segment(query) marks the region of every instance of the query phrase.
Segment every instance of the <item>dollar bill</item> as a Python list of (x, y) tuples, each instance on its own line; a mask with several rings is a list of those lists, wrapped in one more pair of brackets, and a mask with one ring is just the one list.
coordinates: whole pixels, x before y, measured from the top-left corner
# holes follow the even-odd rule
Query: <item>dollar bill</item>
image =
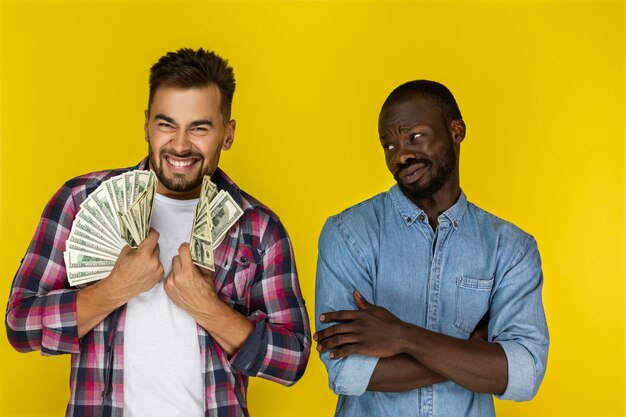
[(212, 232), (212, 241), (215, 248), (219, 245), (226, 235), (228, 231), (238, 220), (243, 215), (243, 211), (228, 192), (221, 193), (220, 192), (211, 204)]
[(211, 229), (212, 225), (208, 220), (209, 216), (208, 209), (210, 200), (215, 194), (216, 187), (211, 181), (209, 176), (204, 176), (200, 196), (196, 208), (192, 227), (192, 231), (189, 244), (191, 257), (195, 264), (213, 271), (215, 270), (213, 254), (212, 233)]
[[(64, 254), (64, 258), (69, 284), (75, 286), (82, 286), (104, 278), (109, 275), (124, 244), (137, 248), (149, 233), (157, 181), (156, 174), (152, 171), (131, 171), (106, 180), (84, 201), (73, 223)], [(218, 192), (217, 186), (206, 176), (203, 180), (200, 197), (196, 208), (190, 236), (190, 251), (193, 262), (197, 265), (215, 271), (214, 251), (243, 213), (231, 195), (223, 189)]]
[(156, 190), (156, 175), (151, 171), (130, 171), (104, 181), (82, 204), (77, 214), (67, 241), (64, 258), (69, 284), (75, 286), (81, 286), (108, 276), (113, 268), (121, 250), (126, 243), (136, 248), (149, 232), (153, 201)]

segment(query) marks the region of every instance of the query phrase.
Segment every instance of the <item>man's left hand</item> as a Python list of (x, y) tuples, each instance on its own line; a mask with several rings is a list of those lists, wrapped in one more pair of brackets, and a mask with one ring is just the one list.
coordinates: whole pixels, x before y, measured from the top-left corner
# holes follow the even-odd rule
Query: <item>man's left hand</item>
[(207, 269), (196, 266), (192, 261), (188, 243), (183, 243), (179, 248), (179, 255), (175, 256), (172, 261), (172, 269), (164, 284), (164, 288), (167, 294), (176, 305), (189, 313), (192, 317), (197, 318), (201, 314), (205, 314), (211, 310), (211, 306), (217, 301), (220, 301), (214, 289), (213, 282), (213, 273)]
[(322, 313), (319, 318), (322, 323), (341, 322), (315, 333), (314, 338), (318, 343), (317, 349), (321, 354), (330, 350), (330, 358), (337, 359), (354, 354), (359, 354), (383, 358), (393, 356), (402, 352), (398, 344), (402, 340), (407, 324), (399, 319), (385, 308), (374, 305), (368, 302), (355, 290), (352, 295), (359, 310), (345, 310)]

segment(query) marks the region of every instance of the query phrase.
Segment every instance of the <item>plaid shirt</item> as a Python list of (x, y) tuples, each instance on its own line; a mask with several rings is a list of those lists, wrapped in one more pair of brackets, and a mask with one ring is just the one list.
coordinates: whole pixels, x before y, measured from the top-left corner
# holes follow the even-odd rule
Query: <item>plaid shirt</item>
[[(248, 416), (246, 395), (248, 376), (257, 376), (290, 386), (303, 375), (309, 355), (311, 340), (307, 314), (299, 286), (290, 240), (278, 217), (266, 207), (238, 188), (219, 168), (212, 177), (218, 188), (228, 191), (245, 212), (215, 252), (215, 289), (223, 301), (248, 318), (256, 328), (235, 356), (229, 357), (204, 329), (197, 325), (205, 390), (205, 416), (216, 417)], [(72, 224), (81, 204), (103, 181), (129, 170), (121, 169), (91, 173), (68, 181), (51, 199), (44, 211), (31, 243), (14, 280), (6, 312), (6, 327), (9, 340), (16, 350), (26, 352), (40, 349), (43, 355), (72, 354), (71, 393), (66, 415), (78, 417), (123, 416), (123, 366), (125, 306), (116, 310), (81, 339), (77, 335), (76, 306), (77, 289), (68, 287), (63, 255)], [(148, 163), (145, 158), (139, 165), (131, 169), (145, 169)]]

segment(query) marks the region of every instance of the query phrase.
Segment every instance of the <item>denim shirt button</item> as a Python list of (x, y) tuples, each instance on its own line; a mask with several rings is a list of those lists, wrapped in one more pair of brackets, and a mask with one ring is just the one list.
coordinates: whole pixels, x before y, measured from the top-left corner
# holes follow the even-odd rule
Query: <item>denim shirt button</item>
[(419, 221), (423, 222), (425, 220), (425, 216), (422, 212), (418, 217)]

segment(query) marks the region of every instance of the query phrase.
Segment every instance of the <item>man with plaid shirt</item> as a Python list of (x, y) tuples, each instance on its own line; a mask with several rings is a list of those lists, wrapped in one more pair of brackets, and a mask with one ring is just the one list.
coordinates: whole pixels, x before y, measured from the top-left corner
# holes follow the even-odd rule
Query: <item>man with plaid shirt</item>
[[(220, 57), (208, 51), (185, 49), (165, 55), (151, 68), (149, 101), (144, 130), (150, 153), (139, 165), (128, 169), (96, 172), (67, 181), (48, 203), (13, 284), (6, 312), (7, 335), (14, 348), (23, 352), (39, 350), (45, 355), (72, 354), (71, 393), (66, 416), (249, 416), (246, 398), (248, 376), (258, 376), (290, 386), (302, 376), (308, 359), (311, 340), (306, 310), (299, 286), (290, 240), (277, 215), (243, 191), (217, 166), (221, 150), (229, 150), (234, 140), (235, 122), (229, 118), (235, 82), (231, 66)], [(124, 246), (109, 277), (83, 289), (69, 288), (62, 252), (81, 203), (104, 181), (131, 169), (153, 169), (159, 181), (154, 206), (152, 230), (137, 249)], [(209, 174), (219, 189), (227, 191), (244, 211), (242, 216), (215, 250), (215, 273), (193, 265), (187, 241), (203, 176)]]

